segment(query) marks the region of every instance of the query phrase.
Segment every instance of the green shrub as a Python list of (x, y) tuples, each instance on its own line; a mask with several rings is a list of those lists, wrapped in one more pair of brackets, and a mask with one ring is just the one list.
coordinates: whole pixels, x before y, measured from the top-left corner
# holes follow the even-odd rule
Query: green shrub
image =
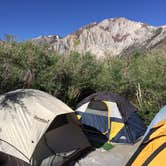
[(138, 55), (125, 58), (111, 58), (103, 61), (102, 69), (98, 76), (98, 84), (97, 88), (100, 90), (106, 90), (106, 91), (110, 90), (118, 93), (128, 98), (138, 109), (141, 116), (145, 121), (146, 125), (150, 122), (158, 110), (165, 104), (166, 92), (165, 86), (166, 80), (166, 74), (165, 76), (166, 68), (166, 57), (158, 55)]
[(72, 107), (75, 107), (82, 91), (89, 89), (97, 91), (110, 91), (118, 93), (126, 97), (138, 108), (138, 112), (145, 121), (148, 124), (161, 107), (166, 103), (166, 74), (166, 57), (159, 55), (150, 55), (138, 54), (128, 57), (123, 58), (115, 57), (99, 60), (89, 53), (82, 55), (73, 51), (69, 56), (59, 55), (54, 52), (49, 50), (47, 46), (38, 46), (30, 42), (20, 43), (10, 42), (0, 47), (0, 92), (1, 94), (6, 92), (20, 88), (33, 88), (43, 90), (56, 96)]

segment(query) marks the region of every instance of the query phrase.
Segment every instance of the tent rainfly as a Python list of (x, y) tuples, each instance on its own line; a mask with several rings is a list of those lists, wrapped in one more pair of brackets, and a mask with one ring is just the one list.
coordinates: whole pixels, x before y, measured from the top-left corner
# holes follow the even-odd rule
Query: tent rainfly
[(90, 145), (86, 137), (80, 128), (79, 123), (75, 115), (74, 111), (62, 102), (56, 98), (44, 92), (38, 90), (26, 89), (21, 89), (19, 90), (13, 91), (0, 96), (0, 157), (0, 163), (4, 162), (5, 154), (14, 158), (19, 161), (16, 165), (27, 165), (27, 164), (35, 166), (44, 165), (48, 166), (52, 164), (57, 166), (62, 164), (72, 158), (73, 160), (79, 154), (90, 147)]
[(166, 161), (166, 157), (165, 159), (166, 153), (166, 106), (165, 106), (158, 112), (153, 120), (149, 126), (143, 138), (143, 141), (130, 159), (126, 165), (127, 166), (147, 166), (152, 166), (165, 165)]
[(146, 127), (143, 122), (138, 116), (136, 108), (131, 104), (124, 98), (116, 94), (114, 94), (110, 92), (99, 92), (91, 95), (78, 104), (76, 111), (76, 113), (81, 122), (85, 128), (85, 130), (92, 139), (93, 141), (93, 138), (99, 138), (99, 137), (95, 134), (105, 136), (100, 138), (105, 139), (110, 142), (119, 143), (135, 143), (135, 142), (139, 137), (143, 135), (146, 130)]

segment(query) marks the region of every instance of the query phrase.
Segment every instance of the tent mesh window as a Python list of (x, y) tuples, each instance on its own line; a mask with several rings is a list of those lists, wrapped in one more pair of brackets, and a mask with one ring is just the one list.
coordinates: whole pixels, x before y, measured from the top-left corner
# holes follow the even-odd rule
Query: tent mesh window
[(74, 124), (74, 125), (78, 124), (76, 125), (80, 125), (80, 124), (75, 115), (75, 113), (69, 113), (67, 114), (61, 115), (56, 117), (56, 118), (51, 124), (47, 130), (48, 131), (49, 131), (56, 128), (61, 127), (70, 123)]
[(107, 108), (106, 104), (99, 100), (93, 100), (89, 103), (88, 108), (91, 109), (102, 111), (108, 111)]
[(48, 131), (52, 130), (53, 129), (57, 128), (69, 123), (67, 118), (66, 114), (62, 115), (58, 116), (57, 115), (56, 120), (53, 121), (47, 130)]
[(94, 135), (98, 134), (98, 138), (100, 134), (102, 138), (102, 133), (108, 130), (108, 110), (106, 104), (100, 100), (92, 100), (89, 104), (85, 112), (86, 113), (82, 115), (82, 117), (81, 121), (87, 134)]

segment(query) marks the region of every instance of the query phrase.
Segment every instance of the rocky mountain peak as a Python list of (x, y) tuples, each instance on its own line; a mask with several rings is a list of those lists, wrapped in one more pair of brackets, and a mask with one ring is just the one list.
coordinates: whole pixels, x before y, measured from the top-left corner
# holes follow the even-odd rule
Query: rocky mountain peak
[(114, 18), (106, 19), (100, 22), (94, 22), (86, 25), (82, 27), (73, 33), (68, 35), (63, 38), (60, 38), (55, 35), (49, 37), (49, 36), (40, 37), (40, 39), (33, 39), (39, 43), (45, 43), (51, 44), (52, 48), (57, 52), (61, 54), (69, 54), (72, 50), (81, 53), (90, 52), (98, 57), (113, 56), (129, 54), (143, 50), (149, 49), (155, 46), (160, 42), (166, 38), (166, 26), (156, 27), (152, 26), (144, 23), (132, 21), (122, 17)]

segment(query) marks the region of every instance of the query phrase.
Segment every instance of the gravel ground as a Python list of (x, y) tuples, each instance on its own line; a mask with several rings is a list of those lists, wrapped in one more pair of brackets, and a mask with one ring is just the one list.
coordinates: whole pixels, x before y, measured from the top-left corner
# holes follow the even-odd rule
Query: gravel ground
[(125, 166), (126, 163), (129, 159), (138, 146), (139, 146), (140, 142), (140, 141), (133, 145), (117, 144), (115, 144), (112, 150), (106, 151), (102, 149), (98, 149), (92, 152), (84, 158), (83, 158), (78, 162), (74, 165), (77, 166)]

